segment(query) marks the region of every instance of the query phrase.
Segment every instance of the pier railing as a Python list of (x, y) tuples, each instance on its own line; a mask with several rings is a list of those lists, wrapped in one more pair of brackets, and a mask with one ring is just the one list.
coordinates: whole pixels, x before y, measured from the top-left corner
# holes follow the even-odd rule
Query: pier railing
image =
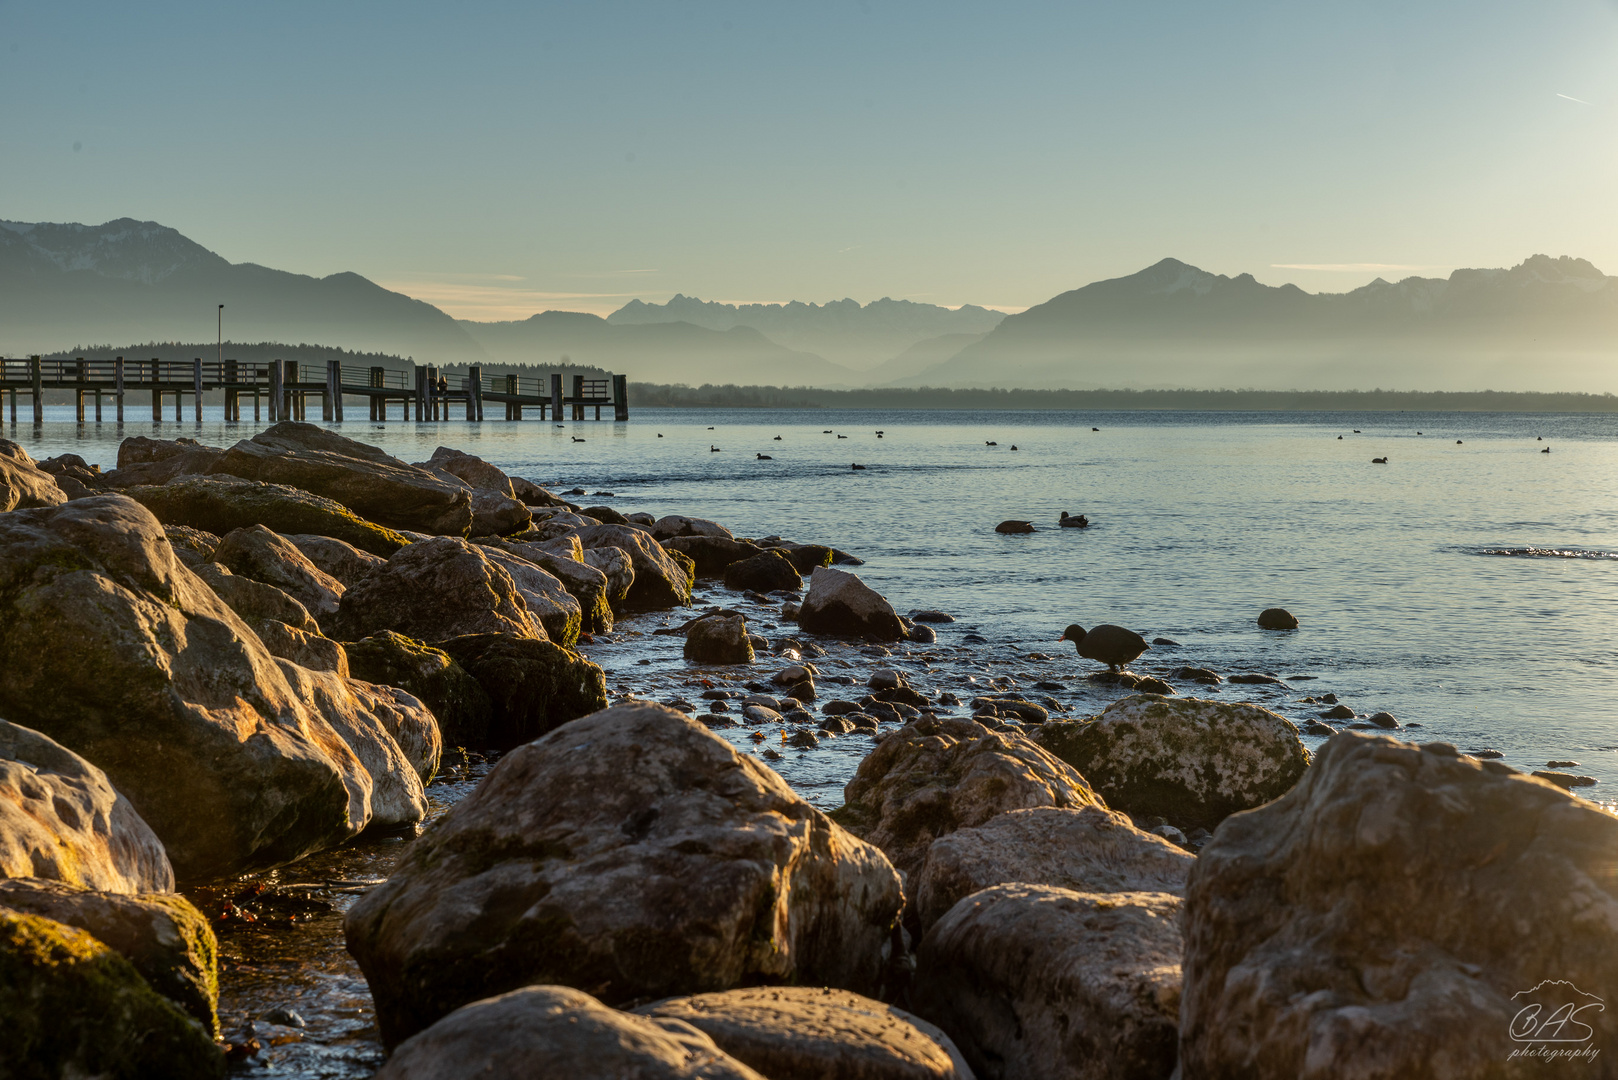
[(368, 400), (370, 420), (386, 420), (393, 403), (399, 403), (404, 418), (425, 421), (449, 419), (451, 402), (463, 404), (467, 420), (483, 420), (485, 400), (504, 404), (507, 420), (524, 420), (526, 411), (538, 410), (538, 419), (562, 419), (570, 409), (573, 419), (584, 420), (587, 408), (593, 407), (598, 421), (604, 408), (612, 408), (614, 421), (628, 420), (627, 377), (589, 378), (573, 375), (572, 394), (564, 393), (563, 374), (485, 373), (479, 365), (453, 375), (431, 366), (414, 365), (408, 370), (378, 366), (360, 367), (329, 360), (322, 369), (292, 361), (249, 362), (227, 359), (206, 360), (39, 358), (0, 358), (0, 407), (9, 402), (11, 422), (17, 422), (20, 397), (30, 398), (34, 423), (43, 423), (43, 401), (46, 391), (72, 390), (79, 422), (86, 420), (86, 400), (93, 402), (95, 421), (102, 420), (104, 396), (114, 404), (116, 419), (122, 422), (128, 393), (149, 393), (153, 420), (160, 420), (165, 403), (172, 399), (175, 420), (183, 420), (185, 397), (190, 396), (194, 418), (201, 421), (203, 395), (223, 391), (226, 420), (242, 420), (243, 399), (251, 399), (253, 420), (305, 419), (308, 398), (319, 397), (324, 421), (344, 421), (344, 398), (360, 397)]

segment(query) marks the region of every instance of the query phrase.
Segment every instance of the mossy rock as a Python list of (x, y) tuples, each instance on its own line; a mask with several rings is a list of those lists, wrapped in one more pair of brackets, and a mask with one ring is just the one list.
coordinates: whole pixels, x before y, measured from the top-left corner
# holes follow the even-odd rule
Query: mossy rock
[(694, 586), (697, 576), (697, 566), (695, 561), (688, 555), (676, 549), (666, 549), (667, 554), (685, 573), (687, 591)]
[(459, 636), (436, 644), (477, 680), (493, 702), (494, 710), (487, 742), (488, 748), (507, 750), (532, 740), (572, 720), (607, 707), (604, 671), (599, 666), (554, 642), (497, 634)]
[(366, 520), (338, 502), (292, 487), (223, 475), (184, 476), (162, 485), (129, 487), (124, 493), (144, 505), (165, 525), (181, 525), (222, 536), (236, 529), (261, 524), (280, 534), (311, 534), (343, 540), (362, 550), (385, 558), (410, 542), (404, 535)]
[(129, 895), (81, 888), (61, 882), (35, 878), (0, 879), (0, 907), (48, 919), (85, 931), (130, 961), (149, 986), (191, 1015), (211, 1034), (217, 1034), (217, 942), (208, 919), (185, 897), (175, 893), (144, 893)]
[(130, 962), (89, 933), (40, 916), (0, 908), (0, 1017), (4, 1017), (0, 1064), (8, 1080), (57, 1080), (62, 1077), (96, 1077), (105, 1080), (187, 1080), (224, 1077), (224, 1056), (205, 1028), (151, 988)]
[(445, 651), (392, 631), (384, 631), (345, 646), (351, 676), (363, 681), (397, 687), (421, 699), (436, 716), (445, 745), (478, 749), (487, 748), (496, 706), (481, 684)]

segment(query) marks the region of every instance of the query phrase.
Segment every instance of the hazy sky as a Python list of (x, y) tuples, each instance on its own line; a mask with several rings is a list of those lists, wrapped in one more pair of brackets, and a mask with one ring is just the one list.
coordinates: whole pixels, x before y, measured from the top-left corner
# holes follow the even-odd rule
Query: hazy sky
[(125, 215), (171, 225), (229, 259), (319, 275), (350, 269), (471, 318), (513, 318), (549, 307), (607, 312), (633, 296), (661, 301), (676, 292), (734, 301), (902, 298), (1020, 308), (1098, 278), (1130, 273), (1168, 254), (1219, 272), (1337, 292), (1373, 278), (1511, 264), (1534, 252), (1581, 255), (1618, 274), (1618, 4), (1611, 0), (1307, 3), (733, 3), (672, 0), (654, 3), (0, 3), (0, 218), (95, 223)]

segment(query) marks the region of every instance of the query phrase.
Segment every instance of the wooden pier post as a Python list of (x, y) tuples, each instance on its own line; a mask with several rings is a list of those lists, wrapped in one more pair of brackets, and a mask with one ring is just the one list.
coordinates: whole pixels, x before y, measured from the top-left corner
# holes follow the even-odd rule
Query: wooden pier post
[(419, 365), (414, 367), (415, 379), (415, 390), (414, 407), (415, 421), (419, 423), (423, 421), (425, 410), (425, 389), (426, 369)]
[(85, 421), (84, 400), (84, 389), (83, 384), (87, 381), (84, 358), (80, 357), (75, 359), (75, 381), (76, 385), (74, 394), (76, 422), (82, 425)]
[(41, 357), (35, 354), (30, 360), (33, 402), (33, 422), (38, 425), (43, 423), (43, 400), (42, 395), (43, 385)]
[(612, 376), (614, 407), (614, 421), (623, 422), (629, 419), (627, 396), (627, 374), (617, 374)]
[(237, 386), (239, 375), (237, 361), (227, 359), (221, 372), (221, 380), (226, 385), (225, 394), (225, 418), (227, 422), (240, 420), (240, 392)]
[[(512, 401), (507, 403), (507, 420), (521, 421), (523, 405), (520, 401)], [(517, 375), (509, 373), (506, 377), (506, 393), (515, 398), (519, 392), (519, 380)]]
[(152, 384), (152, 418), (155, 423), (160, 423), (162, 418), (161, 413), (162, 402), (161, 391), (158, 384), (160, 362), (157, 357), (152, 359), (153, 366), (151, 378)]
[[(283, 420), (285, 375), (285, 362), (280, 359), (271, 360), (268, 410), (270, 422), (274, 423)], [(257, 417), (257, 403), (255, 398), (255, 420)]]
[[(370, 408), (370, 417), (372, 421), (386, 421), (386, 398), (378, 394), (373, 394), (369, 396)], [(385, 380), (383, 368), (374, 366), (369, 369), (368, 385), (374, 388), (383, 388)]]
[(572, 419), (580, 421), (585, 419), (583, 402), (582, 404), (584, 376), (575, 374), (573, 378), (573, 395), (574, 403), (572, 409)]
[(468, 385), (467, 420), (472, 421), (483, 421), (482, 393), (482, 371), (481, 366), (469, 366), (468, 371)]
[(554, 421), (562, 421), (564, 417), (564, 407), (563, 376), (559, 373), (552, 373), (550, 378), (551, 392), (551, 416)]
[(124, 417), (125, 390), (124, 385), (125, 375), (124, 358), (120, 356), (114, 362), (115, 397), (116, 405), (116, 420), (119, 425), (123, 425)]
[(324, 422), (332, 422), (334, 418), (334, 376), (333, 369), (334, 361), (328, 360), (326, 374), (325, 387), (322, 393), (322, 418)]
[(200, 424), (203, 419), (203, 363), (201, 358), (195, 358), (193, 366), (194, 420)]

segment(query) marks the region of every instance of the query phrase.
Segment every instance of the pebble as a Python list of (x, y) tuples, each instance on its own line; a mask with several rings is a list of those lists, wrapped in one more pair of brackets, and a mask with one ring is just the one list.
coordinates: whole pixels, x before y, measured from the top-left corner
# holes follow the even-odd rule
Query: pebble
[(818, 747), (819, 741), (816, 735), (806, 729), (799, 729), (786, 738), (787, 744), (799, 748), (808, 749)]

